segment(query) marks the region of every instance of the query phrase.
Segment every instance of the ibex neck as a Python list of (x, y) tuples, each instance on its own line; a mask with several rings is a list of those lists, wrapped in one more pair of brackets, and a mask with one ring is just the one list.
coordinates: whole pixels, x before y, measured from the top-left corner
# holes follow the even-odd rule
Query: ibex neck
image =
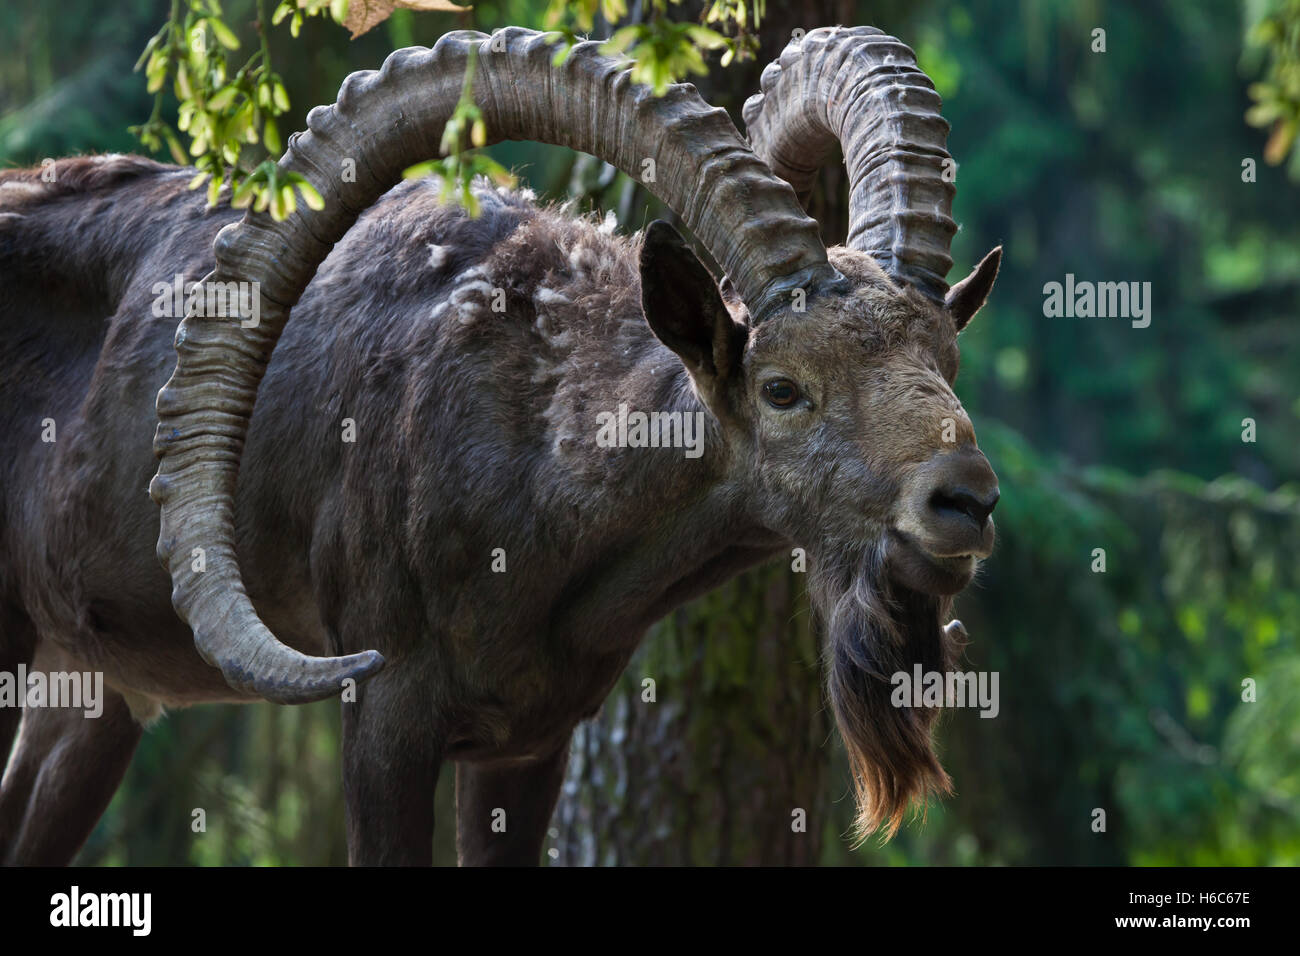
[[(591, 414), (593, 428), (604, 429), (591, 451), (603, 477), (600, 509), (613, 505), (617, 510), (611, 537), (621, 543), (601, 556), (594, 588), (580, 603), (594, 608), (617, 597), (644, 625), (776, 552), (784, 540), (759, 526), (752, 518), (747, 495), (729, 468), (733, 450), (726, 441), (722, 427), (698, 397), (681, 362), (670, 351), (656, 343), (640, 360), (627, 364), (615, 387)], [(689, 440), (672, 442), (679, 434)]]

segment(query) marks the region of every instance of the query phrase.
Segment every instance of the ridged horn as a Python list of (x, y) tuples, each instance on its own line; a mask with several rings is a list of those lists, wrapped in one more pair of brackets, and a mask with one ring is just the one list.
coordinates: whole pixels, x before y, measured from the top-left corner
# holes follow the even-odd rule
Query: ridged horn
[(841, 146), (850, 182), (850, 225), (846, 246), (875, 256), (887, 273), (941, 303), (948, 288), (945, 278), (953, 263), (948, 251), (956, 226), (950, 215), (955, 188), (944, 172), (953, 168), (945, 145), (950, 125), (940, 115), (941, 99), (929, 78), (918, 68), (913, 51), (897, 39), (871, 27), (814, 29), (791, 43), (761, 74), (761, 92), (749, 98), (742, 110), (747, 132), (756, 153), (780, 176), (789, 182), (806, 206), (817, 174), (837, 144)]
[[(579, 43), (558, 68), (543, 34), (511, 27), (492, 36), (466, 31), (447, 34), (432, 49), (408, 48), (391, 53), (380, 70), (354, 73), (343, 84), (336, 104), (311, 110), (305, 132), (292, 136), (279, 168), (304, 174), (326, 200), (322, 212), (302, 206), (282, 223), (255, 212), (221, 230), (214, 245), (216, 267), (203, 282), (256, 282), (260, 291), (260, 323), (244, 329), (239, 319), (187, 315), (176, 332), (177, 367), (158, 397), (155, 452), (162, 461), (149, 490), (162, 511), (158, 554), (173, 579), (173, 605), (192, 628), (199, 653), (222, 672), (231, 686), (282, 703), (306, 702), (339, 693), (345, 679), (364, 680), (384, 665), (375, 650), (332, 659), (305, 656), (282, 644), (260, 621), (246, 593), (236, 558), (233, 507), (239, 462), (260, 381), (291, 310), (329, 252), (366, 208), (400, 180), (403, 169), (439, 153), (441, 133), (459, 98), (471, 52), (476, 52), (475, 101), (482, 111), (490, 141), (529, 140), (581, 149), (639, 178), (653, 159), (655, 176), (646, 186), (677, 213), (725, 270), (755, 315), (772, 312), (791, 283), (814, 286), (835, 278), (813, 220), (804, 214), (790, 186), (756, 157), (723, 110), (708, 107), (690, 85), (672, 86), (662, 98), (631, 82), (628, 64), (598, 54), (598, 42)], [(195, 549), (203, 549), (206, 571), (192, 571)]]

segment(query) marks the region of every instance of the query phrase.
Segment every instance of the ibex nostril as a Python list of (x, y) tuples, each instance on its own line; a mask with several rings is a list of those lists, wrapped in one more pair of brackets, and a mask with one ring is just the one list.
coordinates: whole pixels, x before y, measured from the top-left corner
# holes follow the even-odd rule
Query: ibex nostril
[(997, 490), (982, 496), (966, 488), (958, 488), (949, 490), (936, 490), (931, 496), (929, 503), (932, 508), (939, 511), (954, 511), (967, 516), (977, 524), (982, 527), (994, 509), (1001, 493)]

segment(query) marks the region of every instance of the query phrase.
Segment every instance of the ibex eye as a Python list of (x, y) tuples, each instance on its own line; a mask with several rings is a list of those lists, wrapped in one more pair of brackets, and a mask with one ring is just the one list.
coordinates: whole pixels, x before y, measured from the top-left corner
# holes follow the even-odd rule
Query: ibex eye
[(764, 396), (773, 407), (786, 408), (795, 404), (800, 396), (798, 387), (788, 379), (778, 379), (766, 383), (763, 387)]

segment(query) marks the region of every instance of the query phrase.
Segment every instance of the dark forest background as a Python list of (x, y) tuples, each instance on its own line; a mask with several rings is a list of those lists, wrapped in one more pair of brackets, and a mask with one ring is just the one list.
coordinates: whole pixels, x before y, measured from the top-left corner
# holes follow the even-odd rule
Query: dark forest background
[[(1263, 159), (1269, 133), (1244, 121), (1262, 54), (1245, 39), (1266, 3), (1007, 0), (769, 0), (759, 60), (712, 68), (696, 85), (737, 118), (762, 69), (795, 30), (839, 23), (876, 25), (908, 42), (942, 94), (957, 171), (955, 278), (999, 242), (1007, 251), (992, 301), (963, 336), (959, 392), (1001, 481), (998, 550), (956, 608), (971, 634), (968, 667), (1000, 672), (1001, 710), (995, 720), (961, 709), (944, 718), (937, 740), (958, 792), (887, 843), (851, 848), (848, 774), (821, 689), (820, 649), (803, 594), (804, 578), (782, 562), (749, 573), (659, 624), (598, 718), (580, 731), (548, 849), (550, 863), (1113, 864), (1300, 864), (1300, 333), (1300, 183)], [(124, 785), (79, 860), (85, 864), (320, 864), (345, 862), (337, 704), (205, 708), (170, 714), (147, 734)], [(0, 7), (0, 164), (20, 166), (71, 153), (141, 150), (126, 128), (147, 118), (153, 104), (132, 64), (168, 12), (166, 0), (62, 0)], [(272, 49), (294, 105), (280, 129), (300, 129), (310, 106), (333, 101), (346, 73), (378, 66), (389, 51), (462, 27), (541, 26), (542, 0), (486, 0), (466, 14), (401, 12), (355, 42), (328, 20), (308, 19), (298, 40), (277, 28)], [(666, 214), (638, 186), (587, 157), (530, 144), (505, 144), (490, 151), (546, 198), (615, 211), (628, 231)], [(1137, 330), (1125, 319), (1045, 318), (1042, 286), (1070, 274), (1095, 281), (1150, 281), (1152, 324)], [(831, 168), (813, 207), (829, 242), (843, 241), (843, 169)], [(450, 767), (439, 788), (438, 860), (455, 862)], [(227, 22), (247, 25), (253, 0), (227, 0)], [(193, 809), (206, 810), (207, 832), (191, 832)], [(806, 811), (807, 832), (791, 830), (792, 810)], [(656, 680), (657, 701), (641, 701), (645, 677)], [(1105, 29), (1106, 52), (1093, 52), (1095, 28)]]

